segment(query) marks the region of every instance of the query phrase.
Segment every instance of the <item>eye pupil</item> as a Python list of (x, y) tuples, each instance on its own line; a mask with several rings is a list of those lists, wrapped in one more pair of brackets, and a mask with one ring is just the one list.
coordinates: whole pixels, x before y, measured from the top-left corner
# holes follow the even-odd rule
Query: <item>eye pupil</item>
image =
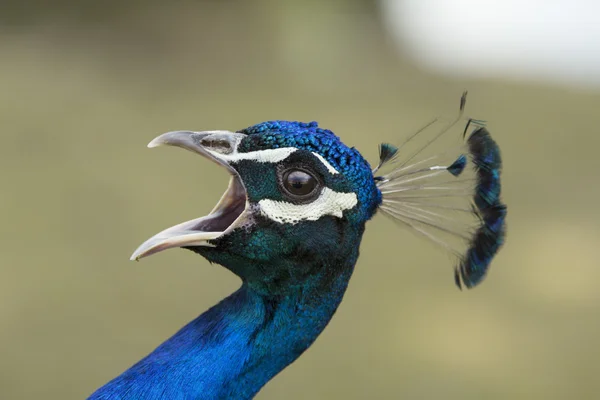
[(317, 180), (313, 176), (308, 173), (304, 171), (298, 170), (291, 170), (285, 174), (283, 182), (285, 187), (287, 191), (294, 195), (298, 196), (302, 196), (310, 194), (313, 192), (317, 185)]

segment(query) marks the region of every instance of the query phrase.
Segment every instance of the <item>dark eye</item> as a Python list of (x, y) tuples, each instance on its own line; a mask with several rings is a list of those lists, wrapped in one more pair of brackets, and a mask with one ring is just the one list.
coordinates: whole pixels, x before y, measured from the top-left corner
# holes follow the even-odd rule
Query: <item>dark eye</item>
[(283, 176), (283, 185), (286, 190), (291, 194), (295, 196), (301, 196), (301, 197), (309, 195), (314, 192), (318, 185), (318, 180), (313, 176), (307, 172), (300, 170), (294, 169), (285, 172)]

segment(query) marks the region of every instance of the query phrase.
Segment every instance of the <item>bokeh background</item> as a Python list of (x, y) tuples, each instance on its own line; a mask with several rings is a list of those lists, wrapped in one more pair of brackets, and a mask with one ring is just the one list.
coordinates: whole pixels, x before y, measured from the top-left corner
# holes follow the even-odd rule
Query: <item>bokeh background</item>
[(600, 240), (599, 136), (600, 100), (597, 58), (600, 53), (599, 16), (592, 1), (432, 1), (309, 0), (131, 1), (53, 1), (0, 1), (0, 221), (0, 399), (81, 399), (141, 358), (190, 320), (239, 287), (237, 277), (185, 250), (169, 250), (134, 264), (127, 259), (141, 242), (164, 227), (208, 213), (226, 187), (227, 173), (186, 151), (167, 149), (149, 151), (144, 145), (159, 133), (177, 129), (239, 129), (267, 119), (317, 120), (375, 162), (379, 141), (398, 142), (435, 115), (454, 115), (461, 91), (470, 89), (467, 115), (486, 120), (504, 155), (504, 198), (510, 209), (508, 242), (494, 262), (487, 280), (475, 290), (459, 292), (453, 283), (450, 257), (429, 243), (378, 215), (368, 224), (359, 263), (344, 302), (328, 328), (309, 351), (266, 386), (257, 399), (590, 399), (600, 394), (600, 270), (596, 254)]

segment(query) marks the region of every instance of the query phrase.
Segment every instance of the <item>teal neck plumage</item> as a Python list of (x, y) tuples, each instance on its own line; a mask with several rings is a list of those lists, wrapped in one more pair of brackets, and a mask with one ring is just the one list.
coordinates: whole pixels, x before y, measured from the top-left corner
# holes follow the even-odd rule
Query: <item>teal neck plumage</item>
[(356, 257), (345, 265), (324, 266), (303, 285), (289, 288), (284, 295), (272, 296), (265, 295), (246, 283), (237, 291), (187, 325), (145, 358), (93, 394), (89, 399), (250, 399), (273, 377), (302, 354), (314, 341), (327, 325), (341, 301), (351, 275)]

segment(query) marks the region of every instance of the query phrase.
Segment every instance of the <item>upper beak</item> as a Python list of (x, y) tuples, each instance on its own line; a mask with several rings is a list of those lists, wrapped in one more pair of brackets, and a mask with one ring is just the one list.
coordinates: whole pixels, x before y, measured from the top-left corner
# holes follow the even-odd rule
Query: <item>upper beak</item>
[(209, 245), (207, 241), (217, 238), (233, 229), (243, 218), (247, 206), (246, 193), (244, 186), (236, 171), (229, 164), (225, 159), (227, 155), (235, 153), (238, 145), (245, 135), (227, 131), (209, 131), (203, 132), (181, 131), (174, 131), (160, 135), (147, 145), (151, 148), (166, 145), (180, 147), (192, 151), (205, 157), (227, 169), (231, 175), (229, 186), (218, 203), (209, 215), (179, 224), (164, 230), (153, 236), (138, 247), (132, 255), (130, 260), (136, 260), (169, 248), (204, 245)]

